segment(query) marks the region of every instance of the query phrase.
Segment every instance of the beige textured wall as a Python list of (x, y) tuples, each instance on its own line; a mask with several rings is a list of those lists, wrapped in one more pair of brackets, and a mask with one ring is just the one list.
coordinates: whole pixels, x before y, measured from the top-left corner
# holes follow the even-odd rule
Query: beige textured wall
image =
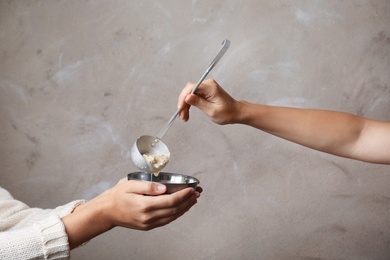
[[(226, 37), (233, 42), (229, 50), (210, 76), (216, 79), (236, 98), (268, 104), (340, 110), (382, 120), (390, 120), (390, 2), (386, 0), (368, 1), (262, 1), (255, 0), (233, 1), (178, 0), (166, 1), (3, 1), (0, 6), (0, 183), (18, 198), (35, 207), (54, 207), (78, 198), (89, 198), (112, 186), (129, 172), (137, 170), (130, 160), (129, 149), (139, 134), (156, 134), (175, 110), (177, 96), (188, 81), (197, 81)], [(188, 174), (200, 178), (204, 192), (197, 205), (183, 217), (169, 225), (149, 232), (116, 229), (72, 252), (75, 259), (390, 259), (390, 166), (376, 165), (338, 158), (301, 147), (245, 126), (216, 126), (194, 109), (190, 123), (176, 122), (163, 140), (171, 148), (171, 161), (165, 170)]]

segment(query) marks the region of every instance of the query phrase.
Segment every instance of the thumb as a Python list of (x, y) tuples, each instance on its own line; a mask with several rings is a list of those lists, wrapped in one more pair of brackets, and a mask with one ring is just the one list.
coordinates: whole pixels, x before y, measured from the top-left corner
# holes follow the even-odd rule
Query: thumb
[(165, 193), (166, 191), (166, 186), (162, 184), (155, 183), (151, 183), (150, 182), (151, 186), (148, 193), (144, 193), (144, 194), (151, 195), (160, 195)]
[(165, 185), (151, 182), (141, 181), (129, 180), (127, 184), (129, 188), (127, 190), (128, 192), (140, 194), (145, 195), (160, 195), (165, 193), (166, 191), (166, 187)]

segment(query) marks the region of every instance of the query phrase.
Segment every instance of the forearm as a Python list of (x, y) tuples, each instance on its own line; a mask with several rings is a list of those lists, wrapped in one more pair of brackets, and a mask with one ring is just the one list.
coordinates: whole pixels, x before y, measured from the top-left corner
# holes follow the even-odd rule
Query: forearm
[(70, 214), (62, 218), (62, 222), (64, 223), (65, 229), (68, 236), (69, 246), (71, 250), (79, 246), (97, 236), (113, 228), (113, 227), (107, 220), (105, 210), (106, 206), (106, 202), (100, 198), (103, 196), (101, 195), (81, 205), (77, 208)]
[(268, 106), (239, 101), (240, 105), (240, 109), (238, 123), (246, 124), (287, 140), (321, 151), (345, 157), (354, 157), (357, 141), (363, 130), (365, 125), (365, 120), (360, 117), (345, 113), (324, 110), (304, 109), (282, 107)]

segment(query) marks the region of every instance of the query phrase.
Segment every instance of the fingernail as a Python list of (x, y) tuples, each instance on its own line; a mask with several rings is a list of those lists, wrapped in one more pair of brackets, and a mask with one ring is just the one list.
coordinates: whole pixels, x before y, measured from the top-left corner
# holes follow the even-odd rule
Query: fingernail
[(163, 185), (159, 185), (161, 184), (157, 185), (157, 190), (160, 191), (164, 191), (165, 190), (165, 186)]

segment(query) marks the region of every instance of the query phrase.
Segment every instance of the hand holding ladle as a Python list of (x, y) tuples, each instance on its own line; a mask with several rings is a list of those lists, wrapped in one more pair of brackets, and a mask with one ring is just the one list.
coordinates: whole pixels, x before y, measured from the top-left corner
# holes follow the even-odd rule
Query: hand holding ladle
[[(142, 171), (153, 173), (157, 173), (163, 169), (168, 162), (168, 160), (160, 162), (154, 163), (147, 159), (144, 155), (148, 155), (155, 156), (156, 160), (158, 160), (158, 156), (161, 155), (167, 156), (169, 160), (170, 153), (168, 147), (161, 141), (164, 136), (174, 122), (181, 109), (179, 108), (172, 116), (170, 119), (158, 133), (155, 137), (148, 135), (144, 135), (139, 137), (133, 145), (131, 149), (131, 157), (136, 167)], [(228, 49), (230, 45), (230, 41), (226, 39), (222, 43), (222, 47), (216, 56), (210, 64), (202, 76), (192, 90), (194, 94), (196, 90), (206, 77), (208, 74), (219, 61)]]

